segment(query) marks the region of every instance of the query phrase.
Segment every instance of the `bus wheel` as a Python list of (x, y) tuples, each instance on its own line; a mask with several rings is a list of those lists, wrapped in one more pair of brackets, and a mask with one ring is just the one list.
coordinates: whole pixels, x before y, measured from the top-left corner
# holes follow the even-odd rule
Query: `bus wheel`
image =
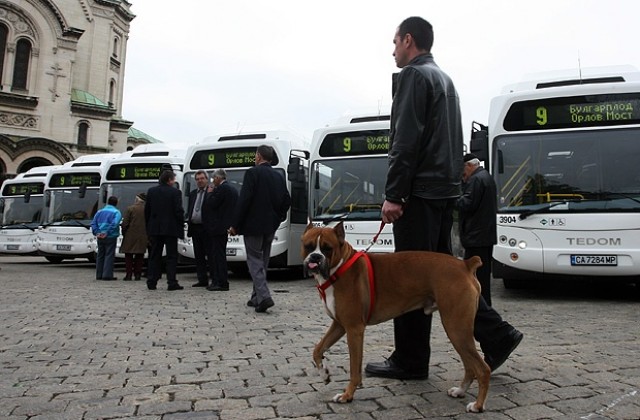
[(525, 287), (525, 283), (523, 280), (511, 278), (503, 278), (503, 283), (505, 288), (508, 289), (521, 289)]
[(63, 258), (62, 257), (52, 256), (46, 256), (45, 259), (51, 263), (58, 264), (62, 262), (63, 260)]

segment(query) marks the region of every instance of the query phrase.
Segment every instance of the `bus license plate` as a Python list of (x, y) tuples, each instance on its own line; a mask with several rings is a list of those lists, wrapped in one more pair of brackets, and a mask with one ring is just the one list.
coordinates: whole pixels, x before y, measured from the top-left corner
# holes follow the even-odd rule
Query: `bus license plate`
[(617, 266), (617, 255), (571, 255), (571, 266)]
[(227, 249), (226, 252), (226, 256), (236, 256), (236, 249)]
[(71, 245), (57, 245), (56, 248), (57, 251), (71, 251)]
[(20, 249), (20, 245), (14, 244), (9, 244), (7, 245), (6, 246), (6, 250), (18, 250)]

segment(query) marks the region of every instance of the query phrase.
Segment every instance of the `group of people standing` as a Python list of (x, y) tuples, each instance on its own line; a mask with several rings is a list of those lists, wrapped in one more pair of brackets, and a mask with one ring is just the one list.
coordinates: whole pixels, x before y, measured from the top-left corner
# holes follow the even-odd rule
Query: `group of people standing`
[(227, 175), (224, 169), (214, 170), (211, 184), (208, 172), (201, 170), (195, 173), (196, 188), (190, 192), (188, 209), (185, 215), (180, 191), (174, 187), (176, 176), (172, 170), (166, 170), (161, 173), (158, 185), (136, 196), (136, 202), (127, 209), (123, 219), (117, 207), (118, 197), (109, 197), (107, 206), (97, 212), (92, 222), (92, 231), (99, 241), (96, 263), (96, 278), (100, 280), (115, 280), (113, 269), (116, 245), (122, 219), (123, 240), (121, 250), (125, 254), (126, 274), (124, 280), (141, 279), (145, 251), (150, 252), (146, 283), (149, 290), (156, 290), (158, 281), (162, 275), (162, 256), (165, 252), (165, 270), (169, 291), (185, 289), (178, 282), (176, 274), (178, 257), (177, 241), (184, 236), (184, 220), (188, 223), (187, 235), (192, 239), (198, 281), (192, 286), (203, 287), (210, 291), (228, 291), (229, 287), (226, 254), (228, 235), (244, 235), (248, 269), (253, 281), (253, 290), (247, 304), (258, 312), (264, 312), (274, 304), (266, 279), (272, 241), (279, 224), (285, 220), (290, 204), (290, 197), (284, 177), (270, 166), (276, 154), (271, 146), (261, 145), (256, 150), (255, 165), (245, 173), (240, 193), (227, 182)]

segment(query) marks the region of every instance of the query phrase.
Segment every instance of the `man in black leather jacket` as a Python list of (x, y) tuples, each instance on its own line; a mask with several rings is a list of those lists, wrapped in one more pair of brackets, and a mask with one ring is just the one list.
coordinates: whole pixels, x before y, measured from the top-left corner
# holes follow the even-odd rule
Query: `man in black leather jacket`
[(465, 260), (477, 255), (482, 259), (483, 265), (477, 270), (476, 274), (481, 286), (482, 295), (487, 304), (491, 306), (491, 282), (490, 284), (492, 255), (493, 246), (496, 242), (496, 224), (497, 202), (496, 184), (487, 170), (480, 166), (480, 162), (476, 155), (468, 153), (464, 157), (465, 164), (463, 173), (464, 187), (463, 195), (456, 201), (459, 212), (461, 242), (465, 250)]
[[(397, 66), (402, 69), (396, 79), (391, 116), (391, 133), (389, 148), (389, 167), (385, 192), (386, 198), (382, 208), (382, 218), (385, 223), (393, 223), (395, 251), (420, 250), (451, 253), (451, 232), (456, 201), (461, 194), (463, 139), (458, 95), (450, 78), (436, 65), (430, 52), (433, 42), (433, 27), (421, 17), (410, 17), (400, 24), (394, 38), (394, 55)], [(423, 379), (427, 377), (430, 355), (430, 334), (432, 317), (417, 309), (394, 319), (395, 350), (388, 360), (378, 363), (369, 363), (364, 370), (368, 375), (401, 379)], [(480, 342), (487, 361), (493, 370), (503, 363), (522, 338), (522, 334), (507, 323), (481, 299), (476, 320), (476, 337)]]

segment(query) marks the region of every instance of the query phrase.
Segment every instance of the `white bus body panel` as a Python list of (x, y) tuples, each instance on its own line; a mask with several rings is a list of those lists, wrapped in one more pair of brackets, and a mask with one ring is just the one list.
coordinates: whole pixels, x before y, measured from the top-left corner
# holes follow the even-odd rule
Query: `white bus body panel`
[[(498, 242), (494, 247), (493, 256), (497, 261), (517, 269), (554, 275), (631, 276), (640, 275), (640, 219), (637, 214), (630, 213), (584, 214), (550, 214), (531, 215), (527, 219), (506, 225), (498, 223)], [(583, 266), (571, 265), (571, 255), (606, 256), (617, 256), (617, 266)], [(517, 253), (518, 258), (516, 262), (509, 257), (513, 253)], [(522, 249), (519, 244), (527, 244)], [(518, 217), (515, 213), (514, 220)]]

